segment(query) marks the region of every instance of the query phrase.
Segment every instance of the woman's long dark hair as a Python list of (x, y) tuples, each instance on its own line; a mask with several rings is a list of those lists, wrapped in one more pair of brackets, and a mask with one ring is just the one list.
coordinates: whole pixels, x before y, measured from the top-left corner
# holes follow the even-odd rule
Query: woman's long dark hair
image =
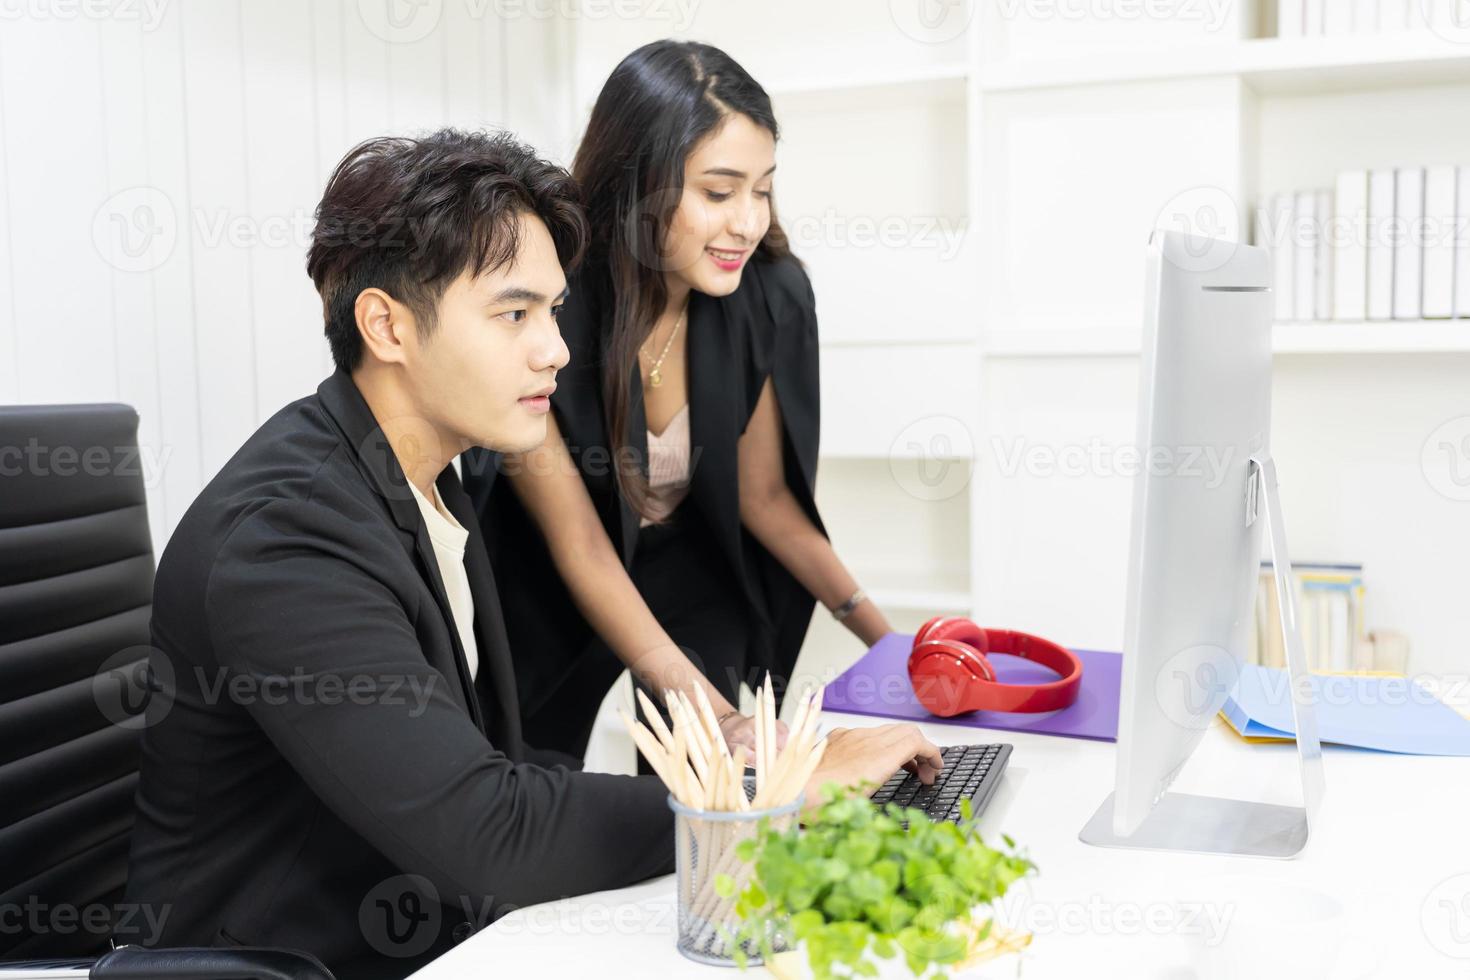
[[(693, 148), (732, 114), (744, 115), (777, 138), (778, 129), (768, 94), (739, 64), (718, 48), (695, 42), (660, 40), (636, 49), (615, 68), (598, 96), (572, 168), (587, 203), (591, 232), (581, 284), (599, 316), (611, 319), (603, 348), (603, 404), (618, 490), (637, 513), (644, 513), (648, 494), (647, 478), (642, 467), (623, 465), (631, 439), (632, 376), (639, 352), (668, 300), (661, 249), (682, 194), (685, 163)], [(751, 258), (777, 259), (791, 255), (787, 239), (776, 218), (773, 205), (770, 226)]]

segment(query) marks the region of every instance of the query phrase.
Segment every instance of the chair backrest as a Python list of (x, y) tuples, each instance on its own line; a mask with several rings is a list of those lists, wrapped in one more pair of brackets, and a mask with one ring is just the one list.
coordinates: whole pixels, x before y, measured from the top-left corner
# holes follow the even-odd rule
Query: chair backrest
[(0, 407), (0, 957), (83, 955), (105, 948), (124, 887), (136, 789), (154, 568), (134, 410), (121, 404)]

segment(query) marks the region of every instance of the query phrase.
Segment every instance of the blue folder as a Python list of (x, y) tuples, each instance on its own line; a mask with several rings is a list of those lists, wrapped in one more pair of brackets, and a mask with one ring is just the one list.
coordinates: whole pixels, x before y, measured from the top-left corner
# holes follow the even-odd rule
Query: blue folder
[[(1319, 737), (1322, 742), (1407, 754), (1457, 756), (1470, 756), (1470, 720), (1445, 704), (1410, 677), (1316, 674), (1311, 676)], [(1295, 729), (1286, 670), (1247, 664), (1243, 668), (1235, 691), (1221, 709), (1228, 722), (1244, 737), (1294, 739)]]

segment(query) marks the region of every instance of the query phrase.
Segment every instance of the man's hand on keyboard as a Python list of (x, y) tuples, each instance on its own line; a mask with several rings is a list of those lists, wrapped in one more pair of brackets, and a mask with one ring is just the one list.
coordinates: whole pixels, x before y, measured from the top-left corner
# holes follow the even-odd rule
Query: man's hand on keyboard
[(916, 774), (923, 783), (931, 784), (943, 764), (940, 748), (927, 740), (913, 724), (890, 724), (878, 727), (849, 729), (834, 729), (827, 734), (827, 746), (820, 765), (806, 787), (806, 800), (809, 807), (821, 804), (821, 786), (828, 782), (835, 782), (847, 788), (866, 781), (870, 793), (901, 768)]

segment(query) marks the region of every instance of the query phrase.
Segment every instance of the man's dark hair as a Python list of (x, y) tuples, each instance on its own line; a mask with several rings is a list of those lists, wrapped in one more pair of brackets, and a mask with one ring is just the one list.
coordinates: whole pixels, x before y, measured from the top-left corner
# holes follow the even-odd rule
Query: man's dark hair
[(378, 287), (409, 308), (425, 337), (435, 329), (437, 305), (448, 285), (464, 271), (477, 276), (512, 262), (519, 251), (517, 218), (523, 213), (538, 216), (548, 229), (562, 265), (570, 271), (579, 262), (589, 235), (578, 186), (565, 170), (536, 156), (532, 149), (504, 133), (469, 132), (445, 128), (421, 138), (386, 137), (369, 140), (353, 148), (335, 168), (318, 207), (306, 268), (323, 300), (326, 333), (337, 368), (351, 372), (361, 362), (362, 348), (354, 311), (357, 296), (366, 288)]

